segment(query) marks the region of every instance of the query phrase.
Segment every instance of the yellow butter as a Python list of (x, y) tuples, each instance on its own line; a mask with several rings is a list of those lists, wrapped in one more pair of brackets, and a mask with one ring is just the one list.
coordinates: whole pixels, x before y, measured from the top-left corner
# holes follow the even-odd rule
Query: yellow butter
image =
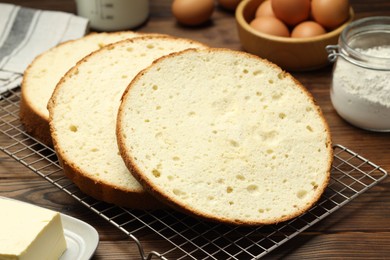
[(58, 259), (66, 249), (66, 242), (63, 230), (60, 213), (19, 201), (4, 198), (0, 198), (0, 260), (49, 260)]

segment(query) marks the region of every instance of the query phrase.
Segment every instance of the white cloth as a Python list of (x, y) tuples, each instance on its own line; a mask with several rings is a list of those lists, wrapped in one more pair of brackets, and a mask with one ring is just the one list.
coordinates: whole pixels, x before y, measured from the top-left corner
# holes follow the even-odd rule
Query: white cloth
[(24, 71), (37, 55), (65, 41), (79, 38), (85, 35), (88, 29), (88, 20), (70, 13), (55, 11), (50, 11), (27, 8), (15, 5), (0, 3), (0, 93), (19, 86), (22, 80)]

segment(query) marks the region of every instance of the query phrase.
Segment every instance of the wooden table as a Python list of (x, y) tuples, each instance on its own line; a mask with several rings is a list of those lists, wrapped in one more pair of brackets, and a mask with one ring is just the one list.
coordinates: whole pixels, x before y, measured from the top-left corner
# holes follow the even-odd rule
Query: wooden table
[[(326, 218), (270, 253), (266, 258), (312, 259), (347, 258), (353, 259), (358, 258), (366, 259), (373, 258), (390, 259), (390, 178), (386, 179)], [(139, 253), (135, 244), (128, 237), (101, 218), (87, 209), (75, 200), (6, 155), (1, 152), (0, 157), (0, 195), (25, 201), (50, 208), (78, 218), (91, 224), (98, 230), (100, 237), (100, 243), (93, 259), (139, 259)], [(341, 119), (334, 110), (330, 101), (329, 92), (332, 68), (329, 66), (316, 71), (292, 74), (308, 88), (317, 100), (323, 111), (332, 131), (334, 143), (343, 145), (378, 165), (390, 172), (390, 134), (369, 132), (353, 127)], [(199, 28), (187, 28), (179, 26), (172, 17), (170, 10), (170, 0), (151, 0), (151, 13), (150, 18), (145, 25), (136, 30), (143, 32), (154, 32), (170, 34), (176, 36), (192, 38), (203, 42), (213, 47), (225, 47), (240, 50), (241, 46), (238, 38), (233, 14), (217, 8), (212, 18), (212, 22)], [(356, 14), (356, 18), (378, 15), (390, 15), (390, 2), (386, 0), (350, 0)], [(76, 12), (75, 2), (69, 0), (44, 1), (38, 0), (21, 0), (9, 1), (1, 1), (34, 8), (72, 12)], [(165, 248), (162, 238), (147, 234), (140, 238), (146, 252), (154, 250), (164, 252)], [(0, 143), (7, 137), (0, 135)]]

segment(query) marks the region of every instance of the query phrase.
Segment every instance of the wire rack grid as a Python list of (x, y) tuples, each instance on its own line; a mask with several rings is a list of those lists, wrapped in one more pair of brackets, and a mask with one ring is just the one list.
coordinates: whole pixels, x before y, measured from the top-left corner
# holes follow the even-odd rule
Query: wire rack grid
[[(384, 179), (388, 175), (385, 170), (352, 151), (340, 145), (334, 145), (334, 159), (330, 182), (324, 194), (317, 204), (304, 214), (289, 221), (277, 224), (257, 227), (241, 227), (205, 222), (180, 213), (168, 210), (148, 211), (135, 211), (98, 201), (82, 193), (63, 173), (54, 150), (44, 145), (26, 133), (19, 120), (19, 111), (20, 91), (19, 89), (0, 94), (0, 133), (5, 136), (4, 141), (0, 146), (0, 150), (28, 168), (100, 216), (127, 235), (137, 245), (141, 259), (259, 259), (340, 208)], [(137, 235), (153, 234), (166, 241), (170, 249), (164, 252), (151, 251), (146, 253)]]

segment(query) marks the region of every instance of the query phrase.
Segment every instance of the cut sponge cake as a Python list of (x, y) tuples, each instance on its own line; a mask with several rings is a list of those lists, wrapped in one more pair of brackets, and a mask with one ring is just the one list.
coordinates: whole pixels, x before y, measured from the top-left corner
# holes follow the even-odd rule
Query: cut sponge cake
[(128, 167), (142, 185), (160, 199), (172, 206), (187, 213), (210, 220), (233, 224), (251, 225), (270, 224), (290, 219), (306, 211), (318, 200), (328, 184), (333, 156), (329, 129), (320, 110), (307, 90), (289, 74), (282, 71), (279, 67), (252, 55), (236, 51), (210, 48), (202, 50), (188, 50), (161, 58), (134, 78), (123, 96), (117, 120), (117, 139), (121, 154)]
[(203, 44), (190, 40), (164, 36), (146, 36), (126, 40), (106, 46), (84, 58), (64, 76), (54, 91), (53, 95), (48, 104), (50, 119), (50, 129), (53, 141), (54, 147), (64, 169), (65, 174), (85, 193), (100, 200), (131, 208), (152, 208), (161, 207), (160, 203), (147, 193), (128, 171), (119, 153), (116, 140), (116, 118), (122, 94), (135, 75), (141, 70), (148, 66), (156, 59), (164, 55), (189, 48), (207, 48)]
[(93, 33), (81, 38), (63, 43), (47, 51), (36, 57), (26, 70), (24, 74), (21, 90), (20, 117), (23, 124), (27, 132), (42, 142), (48, 145), (52, 145), (49, 127), (49, 113), (47, 109), (47, 103), (52, 94), (55, 87), (63, 75), (81, 59), (92, 52), (108, 44), (129, 38), (140, 36), (142, 34), (129, 31), (127, 32), (103, 33)]

